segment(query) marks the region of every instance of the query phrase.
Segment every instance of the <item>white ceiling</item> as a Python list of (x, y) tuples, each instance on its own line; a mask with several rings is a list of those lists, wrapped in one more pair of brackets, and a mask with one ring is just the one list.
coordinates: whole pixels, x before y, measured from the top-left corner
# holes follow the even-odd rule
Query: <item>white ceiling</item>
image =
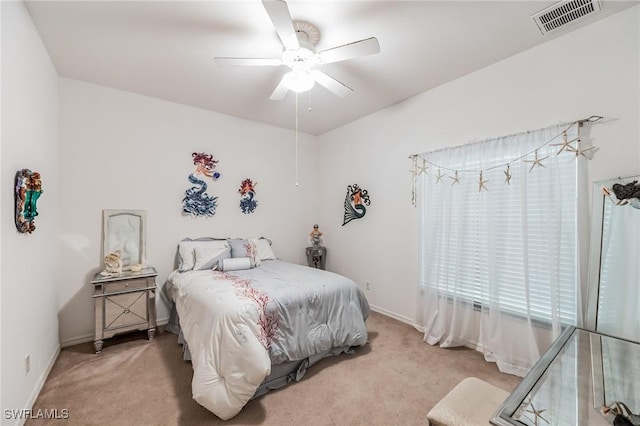
[[(212, 59), (217, 56), (248, 57), (279, 57), (283, 47), (260, 0), (236, 1), (26, 1), (27, 7), (59, 74), (63, 76), (287, 128), (295, 127), (295, 95), (291, 92), (281, 101), (272, 101), (268, 98), (286, 71), (285, 67), (219, 67)], [(317, 135), (496, 62), (639, 3), (635, 1), (602, 1), (602, 11), (543, 36), (530, 16), (556, 2), (544, 1), (292, 1), (287, 2), (293, 19), (306, 21), (318, 27), (321, 33), (317, 51), (374, 36), (380, 43), (380, 54), (320, 66), (321, 70), (353, 89), (353, 93), (341, 99), (317, 84), (308, 94), (299, 95), (299, 130)]]

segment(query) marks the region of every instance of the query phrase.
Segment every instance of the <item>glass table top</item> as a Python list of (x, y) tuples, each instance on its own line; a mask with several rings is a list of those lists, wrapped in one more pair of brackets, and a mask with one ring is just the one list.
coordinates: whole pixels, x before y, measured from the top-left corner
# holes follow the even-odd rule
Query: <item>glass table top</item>
[(103, 282), (109, 282), (113, 281), (129, 279), (134, 278), (142, 278), (150, 276), (157, 276), (157, 271), (152, 267), (146, 267), (139, 271), (133, 271), (127, 270), (122, 272), (118, 274), (110, 274), (102, 272), (95, 274), (94, 279), (90, 282), (93, 284), (99, 284)]
[(512, 425), (540, 426), (547, 425), (611, 425), (613, 418), (602, 414), (601, 407), (617, 402), (625, 403), (634, 414), (640, 412), (640, 343), (630, 341), (574, 327), (567, 328), (512, 393), (491, 420), (492, 424), (501, 426)]

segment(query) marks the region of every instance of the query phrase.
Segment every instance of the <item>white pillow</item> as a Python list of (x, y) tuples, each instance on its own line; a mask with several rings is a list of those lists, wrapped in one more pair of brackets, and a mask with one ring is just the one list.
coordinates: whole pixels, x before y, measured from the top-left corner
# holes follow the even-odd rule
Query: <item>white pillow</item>
[(249, 257), (239, 257), (235, 258), (227, 258), (220, 260), (219, 265), (219, 271), (230, 271), (243, 270), (250, 269), (255, 267), (253, 260)]
[(180, 272), (188, 271), (194, 269), (195, 259), (195, 254), (194, 249), (197, 247), (221, 248), (220, 249), (228, 248), (230, 244), (225, 240), (216, 240), (212, 239), (210, 240), (189, 240), (181, 241), (178, 247), (179, 261), (178, 268)]
[(277, 259), (273, 251), (269, 240), (261, 237), (262, 238), (252, 238), (248, 239), (256, 245), (257, 251), (257, 257), (260, 261), (265, 260), (273, 260)]
[(194, 251), (195, 259), (193, 269), (194, 270), (218, 269), (221, 260), (231, 257), (231, 251), (230, 247), (222, 248), (215, 245), (208, 245), (204, 246), (195, 246)]

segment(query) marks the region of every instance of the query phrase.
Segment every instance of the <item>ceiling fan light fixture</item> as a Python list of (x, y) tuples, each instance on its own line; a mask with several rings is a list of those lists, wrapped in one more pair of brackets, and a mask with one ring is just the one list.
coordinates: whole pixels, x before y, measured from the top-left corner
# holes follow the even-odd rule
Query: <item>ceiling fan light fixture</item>
[(305, 47), (301, 47), (293, 50), (287, 50), (283, 52), (282, 57), (282, 63), (291, 68), (302, 65), (309, 67), (314, 66), (317, 62), (316, 55), (314, 51)]
[(289, 72), (283, 76), (282, 83), (289, 89), (297, 93), (305, 92), (310, 90), (315, 85), (315, 81), (308, 70), (300, 68), (296, 68)]
[[(316, 52), (316, 46), (320, 38), (320, 33), (317, 27), (307, 22), (301, 21), (293, 21), (287, 3), (283, 0), (262, 0), (262, 4), (269, 16), (284, 49), (280, 58), (253, 58), (219, 57), (215, 58), (217, 65), (246, 66), (263, 66), (278, 67), (282, 65), (288, 67), (291, 71), (284, 75), (268, 99), (276, 101), (283, 100), (289, 90), (299, 93), (307, 91), (313, 88), (316, 82), (334, 94), (341, 97), (354, 91), (351, 88), (314, 67), (316, 66), (338, 62), (358, 57), (380, 53), (379, 43), (375, 37), (371, 37)], [(602, 1), (600, 0), (570, 0), (574, 1)]]

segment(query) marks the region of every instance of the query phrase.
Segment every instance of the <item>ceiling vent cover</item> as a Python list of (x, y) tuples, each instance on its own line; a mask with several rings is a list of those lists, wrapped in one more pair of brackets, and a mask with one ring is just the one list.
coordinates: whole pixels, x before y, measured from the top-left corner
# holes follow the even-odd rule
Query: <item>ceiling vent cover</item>
[(551, 6), (531, 16), (543, 34), (545, 34), (561, 27), (569, 23), (580, 19), (597, 11), (601, 10), (600, 0), (573, 0), (569, 1), (562, 1)]

